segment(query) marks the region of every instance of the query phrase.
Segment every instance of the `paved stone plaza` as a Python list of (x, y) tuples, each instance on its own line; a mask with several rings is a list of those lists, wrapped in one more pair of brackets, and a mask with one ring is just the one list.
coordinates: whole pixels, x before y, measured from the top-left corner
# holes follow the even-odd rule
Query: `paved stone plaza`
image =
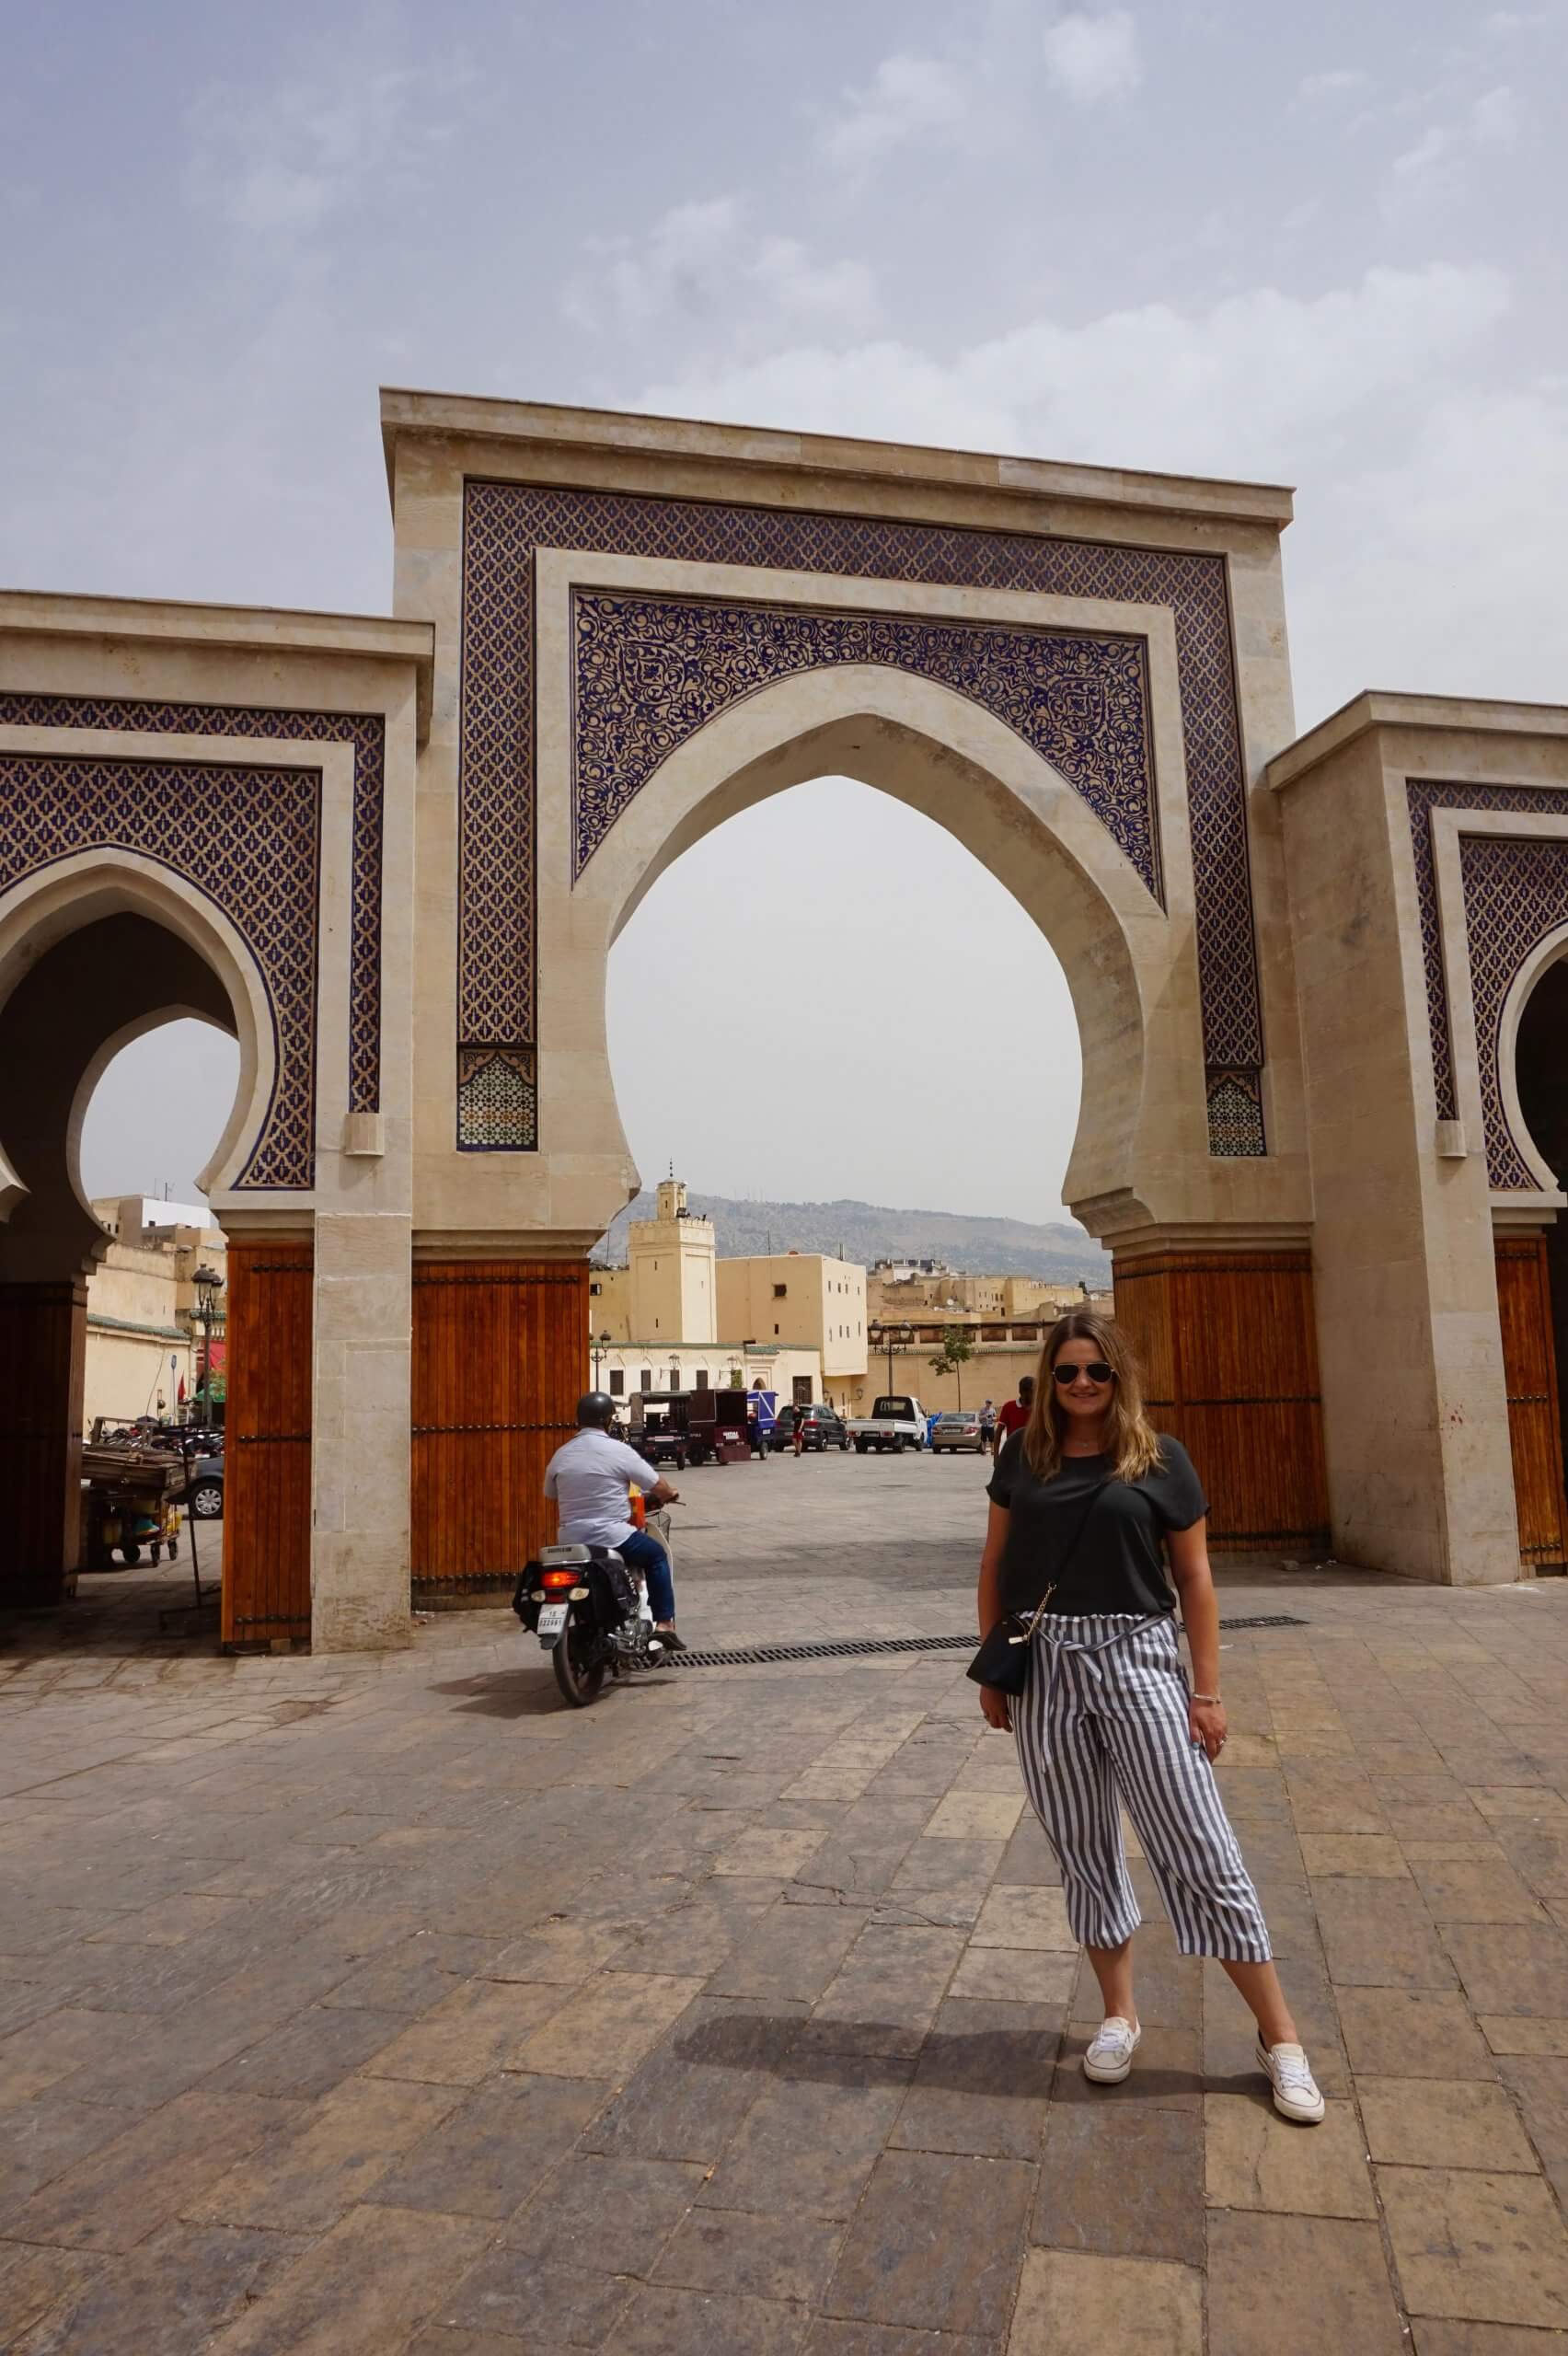
[[(14, 2356), (393, 2351), (475, 2356), (603, 2347), (677, 2356), (1095, 2356), (1113, 2348), (1181, 2356), (1544, 2356), (1568, 2337), (1568, 1586), (1458, 1592), (1278, 1567), (1222, 1571), (1226, 1614), (1293, 1612), (1309, 1624), (1228, 1637), (1227, 1790), (1330, 2108), (1321, 2129), (1291, 2129), (1267, 2108), (1243, 2009), (1219, 1973), (1178, 1958), (1145, 1878), (1139, 2063), (1124, 2087), (1090, 2089), (1078, 2065), (1095, 2009), (1006, 1739), (985, 1731), (958, 1651), (736, 1669), (689, 1667), (571, 1714), (509, 1613), (452, 1614), (421, 1628), (410, 1655), (234, 1661), (151, 1637), (154, 1581), (98, 1579), (72, 1632), (35, 1622), (1, 1654), (0, 2343)], [(964, 1631), (984, 1507), (976, 1461), (831, 1458), (688, 1474), (676, 1530), (683, 1627), (693, 1644)]]

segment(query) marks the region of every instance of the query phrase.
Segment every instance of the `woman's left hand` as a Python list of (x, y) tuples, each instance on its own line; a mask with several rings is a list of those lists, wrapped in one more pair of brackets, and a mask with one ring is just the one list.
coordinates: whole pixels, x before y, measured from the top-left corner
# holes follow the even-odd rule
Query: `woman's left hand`
[(1216, 1761), (1226, 1743), (1228, 1733), (1227, 1715), (1223, 1703), (1191, 1700), (1189, 1703), (1189, 1725), (1193, 1742), (1201, 1743), (1210, 1762)]

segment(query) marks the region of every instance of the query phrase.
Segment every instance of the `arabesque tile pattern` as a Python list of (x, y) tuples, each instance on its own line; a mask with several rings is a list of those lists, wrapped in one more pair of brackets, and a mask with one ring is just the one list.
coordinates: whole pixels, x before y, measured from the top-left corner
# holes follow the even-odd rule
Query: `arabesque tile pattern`
[[(154, 700), (131, 698), (0, 691), (0, 724), (293, 742), (352, 745), (354, 759), (348, 1109), (374, 1111), (380, 1107), (382, 889), (385, 822), (386, 722), (382, 715)], [(266, 893), (273, 884), (264, 855), (256, 864)], [(241, 930), (265, 913), (247, 905)], [(185, 826), (194, 826), (193, 811), (181, 800)], [(250, 1179), (249, 1184), (311, 1182)]]
[[(540, 546), (854, 577), (981, 587), (1166, 606), (1171, 614), (1177, 650), (1193, 860), (1197, 946), (1205, 1061), (1216, 1072), (1256, 1072), (1263, 1059), (1243, 768), (1225, 560), (1218, 556), (890, 520), (470, 479), (465, 487), (462, 710), (459, 792), (458, 1049), (531, 1047), (536, 1042), (535, 557)], [(1264, 1152), (1261, 1103), (1228, 1086), (1220, 1114), (1225, 1152)], [(465, 1132), (465, 1103), (458, 1096), (458, 1143), (478, 1146)]]
[[(1227, 1564), (1226, 1611), (1297, 1613), (1308, 1625), (1228, 1637), (1224, 1676), (1235, 1732), (1223, 1781), (1330, 2103), (1321, 2130), (1291, 2129), (1265, 2106), (1244, 2010), (1218, 1972), (1178, 1957), (1138, 1860), (1144, 2049), (1124, 2087), (1091, 2089), (1078, 2067), (1095, 2008), (1007, 1741), (984, 1730), (959, 1653), (675, 1673), (571, 1714), (506, 1614), (450, 1614), (422, 1627), (413, 1654), (233, 1662), (137, 1635), (150, 1582), (102, 1579), (72, 1639), (35, 1623), (0, 1652), (0, 2344), (20, 2356), (117, 2349), (489, 2356), (547, 2348), (859, 2356), (1014, 2356), (1148, 2347), (1193, 2355), (1550, 2356), (1568, 2335), (1568, 1586), (1471, 1591)], [(969, 1616), (982, 1498), (973, 1461), (847, 1459), (716, 1469), (687, 1477), (676, 1568), (686, 1633), (711, 1642), (961, 1631)]]

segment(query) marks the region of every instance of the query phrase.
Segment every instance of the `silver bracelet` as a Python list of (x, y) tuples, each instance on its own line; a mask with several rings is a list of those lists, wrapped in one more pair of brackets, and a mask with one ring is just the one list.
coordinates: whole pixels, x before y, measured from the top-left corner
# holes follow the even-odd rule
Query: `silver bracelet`
[(1222, 1706), (1221, 1697), (1217, 1694), (1210, 1694), (1193, 1692), (1190, 1696), (1191, 1701)]

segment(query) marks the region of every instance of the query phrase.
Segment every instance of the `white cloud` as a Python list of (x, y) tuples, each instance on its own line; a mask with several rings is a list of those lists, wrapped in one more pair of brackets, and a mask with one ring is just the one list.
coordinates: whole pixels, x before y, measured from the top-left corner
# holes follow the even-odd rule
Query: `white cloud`
[(947, 357), (891, 339), (860, 341), (836, 352), (811, 341), (670, 377), (647, 387), (639, 405), (658, 410), (1108, 464), (1295, 482), (1300, 520), (1287, 538), (1299, 707), (1304, 725), (1366, 683), (1550, 697), (1560, 691), (1562, 600), (1542, 591), (1560, 573), (1556, 522), (1568, 500), (1568, 389), (1559, 384), (1503, 396), (1467, 388), (1467, 370), (1483, 364), (1511, 299), (1508, 279), (1493, 268), (1435, 263), (1420, 270), (1371, 269), (1358, 283), (1307, 299), (1262, 286), (1197, 310), (1154, 303), (1071, 325), (1039, 317)]
[(866, 90), (847, 95), (842, 112), (824, 128), (820, 144), (831, 164), (857, 178), (911, 139), (953, 133), (965, 118), (967, 103), (961, 75), (951, 64), (925, 57), (899, 53), (882, 61)]
[(1441, 384), (1424, 407), (1412, 390), (1404, 406), (1408, 430), (1399, 456), (1385, 464), (1315, 475), (1286, 547), (1293, 580), (1292, 643), (1299, 709), (1309, 721), (1362, 686), (1556, 702), (1561, 699), (1564, 606), (1561, 586), (1561, 518), (1568, 505), (1568, 389), (1560, 381), (1508, 391)]
[(815, 262), (799, 241), (756, 229), (747, 200), (728, 195), (672, 207), (640, 242), (627, 238), (599, 241), (589, 246), (590, 266), (566, 288), (562, 305), (573, 323), (593, 332), (634, 335), (673, 330), (685, 338), (721, 337), (732, 349), (794, 334), (836, 337), (864, 334), (876, 325), (879, 310), (874, 280), (867, 265), (849, 259)]
[(1397, 156), (1390, 169), (1389, 200), (1395, 212), (1406, 204), (1452, 193), (1463, 184), (1466, 169), (1478, 151), (1501, 151), (1516, 144), (1523, 117), (1516, 93), (1505, 84), (1483, 92), (1451, 122), (1430, 124), (1412, 146)]
[(1141, 82), (1142, 70), (1137, 27), (1128, 11), (1118, 9), (1096, 17), (1075, 11), (1063, 17), (1043, 35), (1043, 50), (1047, 73), (1054, 87), (1075, 102), (1085, 105), (1129, 94)]
[(1362, 68), (1337, 68), (1307, 75), (1299, 84), (1296, 94), (1297, 101), (1304, 104), (1314, 104), (1329, 99), (1360, 94), (1369, 89), (1372, 84), (1372, 76)]
[(1336, 433), (1349, 419), (1401, 395), (1423, 371), (1466, 346), (1502, 316), (1509, 300), (1506, 279), (1492, 268), (1435, 264), (1422, 271), (1370, 270), (1357, 285), (1306, 299), (1262, 287), (1193, 312), (1158, 302), (1068, 326), (1039, 317), (944, 359), (894, 340), (856, 341), (834, 352), (817, 342), (737, 356), (661, 382), (645, 394), (646, 406), (818, 430), (949, 443), (1102, 463), (1289, 478), (1307, 445)]
[(1431, 182), (1439, 167), (1451, 154), (1455, 144), (1453, 133), (1445, 126), (1430, 125), (1413, 146), (1396, 156), (1391, 170), (1395, 183), (1407, 189)]
[(1480, 144), (1500, 146), (1512, 145), (1519, 133), (1520, 113), (1517, 98), (1510, 87), (1503, 86), (1487, 92), (1474, 102), (1470, 114), (1470, 134)]
[(203, 89), (189, 109), (190, 145), (186, 172), (187, 195), (199, 209), (254, 236), (284, 240), (317, 230), (333, 214), (369, 197), (387, 179), (405, 181), (450, 137), (455, 114), (477, 89), (477, 78), (461, 54), (427, 62), (419, 69), (385, 64), (383, 34), (367, 23), (325, 37), (292, 62), (287, 78), (260, 90), (219, 84)]

